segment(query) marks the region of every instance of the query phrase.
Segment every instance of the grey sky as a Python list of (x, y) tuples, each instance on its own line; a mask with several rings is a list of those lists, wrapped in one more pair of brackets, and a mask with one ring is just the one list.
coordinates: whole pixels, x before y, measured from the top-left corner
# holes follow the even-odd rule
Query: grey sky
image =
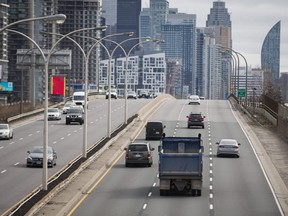
[[(244, 55), (249, 65), (253, 67), (260, 67), (261, 63), (260, 54), (262, 45), (266, 35), (273, 26), (280, 20), (281, 22), (281, 31), (280, 72), (288, 72), (288, 16), (287, 12), (288, 8), (288, 0), (240, 0), (224, 0), (226, 8), (231, 15), (232, 27), (232, 35), (233, 49)], [(170, 8), (178, 8), (178, 11), (183, 13), (196, 14), (197, 18), (197, 27), (204, 27), (208, 14), (209, 14), (215, 0), (168, 0), (169, 2)], [(142, 0), (143, 7), (149, 7), (149, 0)], [(240, 64), (244, 64), (244, 62)]]

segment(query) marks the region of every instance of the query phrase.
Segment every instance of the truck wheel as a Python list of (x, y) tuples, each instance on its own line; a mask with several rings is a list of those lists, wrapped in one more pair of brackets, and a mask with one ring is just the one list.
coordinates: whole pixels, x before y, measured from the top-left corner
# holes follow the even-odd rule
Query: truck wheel
[(196, 190), (196, 194), (197, 196), (201, 196), (201, 190)]

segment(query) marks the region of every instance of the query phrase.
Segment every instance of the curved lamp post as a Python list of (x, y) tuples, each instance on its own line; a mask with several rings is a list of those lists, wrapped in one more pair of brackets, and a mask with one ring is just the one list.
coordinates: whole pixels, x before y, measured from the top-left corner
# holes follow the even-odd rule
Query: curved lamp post
[[(104, 48), (109, 56), (110, 56), (108, 49), (101, 43), (104, 39), (105, 40), (110, 37), (116, 36), (120, 36), (124, 35), (131, 36), (132, 34), (132, 32), (125, 32), (121, 33), (117, 33), (109, 35), (106, 36), (100, 39), (92, 38), (94, 37), (84, 36), (76, 36), (79, 37), (92, 39), (97, 41), (93, 44), (92, 45), (86, 53), (85, 52), (78, 42), (75, 41), (75, 40), (68, 36), (66, 36), (66, 38), (74, 42), (78, 47), (81, 51), (83, 55), (85, 64), (84, 68), (85, 68), (85, 90), (84, 115), (84, 120), (83, 139), (83, 151), (82, 153), (84, 158), (88, 157), (87, 156), (87, 105), (88, 85), (88, 68), (89, 58), (91, 53), (93, 49), (94, 48), (99, 44), (104, 47)], [(63, 37), (64, 35), (57, 33), (53, 33), (43, 32), (41, 33), (61, 36)]]
[(20, 34), (26, 38), (34, 44), (41, 54), (42, 57), (44, 61), (45, 73), (45, 93), (44, 114), (44, 121), (43, 150), (43, 182), (42, 184), (43, 190), (47, 190), (47, 178), (48, 174), (47, 167), (47, 163), (48, 157), (47, 159), (48, 151), (48, 79), (49, 73), (48, 75), (50, 57), (51, 57), (56, 46), (58, 44), (65, 38), (72, 34), (76, 33), (77, 32), (89, 30), (102, 30), (106, 28), (106, 26), (104, 27), (98, 27), (78, 29), (67, 34), (62, 37), (57, 41), (55, 43), (49, 51), (46, 57), (43, 51), (35, 41), (23, 33), (19, 32), (15, 30), (10, 30), (9, 28), (9, 31)]
[(238, 54), (239, 55), (244, 59), (246, 67), (245, 70), (246, 68), (246, 72), (245, 87), (246, 91), (245, 98), (245, 106), (247, 106), (248, 100), (247, 94), (248, 92), (248, 66), (246, 58), (240, 53), (230, 48), (224, 47), (220, 45), (218, 46), (223, 49), (229, 50), (236, 54), (238, 59), (238, 91), (239, 89), (239, 58)]

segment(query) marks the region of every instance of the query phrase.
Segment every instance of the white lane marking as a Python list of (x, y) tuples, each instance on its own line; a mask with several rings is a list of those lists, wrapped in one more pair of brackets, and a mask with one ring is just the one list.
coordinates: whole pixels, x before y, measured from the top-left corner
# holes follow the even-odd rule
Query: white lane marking
[(213, 186), (211, 184), (209, 187), (210, 190), (213, 190)]
[(213, 199), (213, 194), (210, 194), (210, 199)]
[(5, 147), (1, 146), (0, 145), (0, 149), (3, 149)]
[(145, 210), (147, 206), (147, 204), (144, 204), (143, 206), (143, 210)]
[(53, 144), (56, 144), (57, 142), (58, 141), (53, 141)]
[(214, 207), (213, 204), (210, 204), (210, 208), (209, 206), (210, 210), (213, 210)]
[(1, 170), (1, 174), (5, 173), (7, 170), (3, 170), (2, 172)]
[(64, 140), (66, 138), (62, 137), (61, 136), (61, 140)]
[(210, 182), (213, 182), (213, 178), (211, 176), (209, 179)]
[(19, 162), (18, 162), (14, 164), (15, 166), (19, 165)]
[(149, 192), (148, 197), (151, 197), (152, 193), (153, 192)]
[(156, 182), (154, 182), (153, 185), (154, 188), (156, 186)]
[(71, 136), (70, 132), (68, 135), (67, 133), (67, 136)]
[(15, 144), (13, 143), (15, 142), (11, 142), (11, 143), (8, 144), (10, 145)]
[(213, 170), (209, 170), (209, 173), (212, 174), (213, 174)]
[(23, 140), (25, 138), (21, 138), (18, 140)]
[(32, 136), (34, 134), (30, 134), (27, 136)]
[(74, 133), (77, 133), (77, 130), (74, 130)]
[(39, 129), (37, 132), (36, 130), (36, 133), (40, 133)]

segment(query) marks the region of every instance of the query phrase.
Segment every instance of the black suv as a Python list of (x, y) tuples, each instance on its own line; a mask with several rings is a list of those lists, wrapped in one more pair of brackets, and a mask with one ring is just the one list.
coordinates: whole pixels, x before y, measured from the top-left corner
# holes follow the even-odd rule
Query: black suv
[(83, 108), (81, 107), (72, 107), (67, 111), (66, 120), (66, 125), (70, 124), (72, 122), (78, 122), (81, 126), (84, 122)]
[(190, 128), (192, 126), (198, 126), (204, 128), (204, 118), (206, 117), (201, 115), (203, 114), (199, 113), (195, 113), (191, 112), (189, 116), (187, 116), (188, 120), (188, 128)]

